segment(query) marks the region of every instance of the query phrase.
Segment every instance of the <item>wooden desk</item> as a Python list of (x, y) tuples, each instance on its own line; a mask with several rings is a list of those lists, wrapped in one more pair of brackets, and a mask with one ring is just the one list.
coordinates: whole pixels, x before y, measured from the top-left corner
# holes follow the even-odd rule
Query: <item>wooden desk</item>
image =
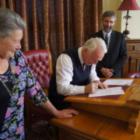
[[(118, 140), (140, 140), (140, 130), (139, 126), (140, 120), (140, 104), (138, 104), (134, 102), (128, 102), (128, 100), (131, 96), (132, 94), (136, 93), (140, 94), (140, 79), (135, 79), (132, 85), (131, 86), (126, 88), (125, 93), (124, 95), (119, 96), (115, 97), (95, 98), (89, 98), (85, 96), (70, 96), (66, 98), (66, 102), (67, 101), (71, 102), (73, 107), (77, 109), (81, 112), (79, 115), (69, 119), (54, 119), (50, 122), (54, 125), (58, 127), (59, 131), (59, 140), (92, 140), (97, 139)], [(134, 134), (130, 133), (129, 131), (136, 133)]]
[(132, 84), (132, 85), (126, 88), (125, 89), (125, 94), (120, 96), (110, 96), (99, 98), (90, 98), (86, 96), (70, 96), (66, 97), (65, 101), (71, 102), (72, 107), (76, 108), (77, 109), (95, 113), (103, 115), (109, 117), (121, 120), (128, 123), (128, 131), (132, 132), (130, 133), (135, 133), (137, 130), (138, 126), (140, 123), (140, 104), (135, 103), (137, 102), (132, 102), (128, 101), (133, 94), (139, 94), (140, 92), (140, 79), (135, 79)]
[(51, 123), (57, 127), (58, 129), (58, 140), (140, 140), (140, 128), (138, 128), (138, 130), (136, 134), (132, 134), (127, 131), (126, 132), (127, 125), (126, 123), (113, 119), (105, 117), (92, 113), (84, 112), (80, 112), (79, 115), (73, 117), (69, 119), (52, 119)]

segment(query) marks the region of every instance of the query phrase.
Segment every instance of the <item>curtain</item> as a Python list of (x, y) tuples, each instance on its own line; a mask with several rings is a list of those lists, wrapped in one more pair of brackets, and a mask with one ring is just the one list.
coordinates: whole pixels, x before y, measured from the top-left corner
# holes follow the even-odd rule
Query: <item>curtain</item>
[(22, 41), (23, 51), (35, 49), (50, 49), (54, 63), (57, 57), (61, 52), (67, 48), (72, 47), (77, 47), (81, 46), (91, 33), (93, 33), (99, 30), (100, 24), (100, 18), (102, 11), (102, 0), (0, 0), (0, 7), (6, 7), (11, 9), (15, 11), (21, 15), (26, 22), (27, 23), (27, 27), (24, 32), (24, 37)]

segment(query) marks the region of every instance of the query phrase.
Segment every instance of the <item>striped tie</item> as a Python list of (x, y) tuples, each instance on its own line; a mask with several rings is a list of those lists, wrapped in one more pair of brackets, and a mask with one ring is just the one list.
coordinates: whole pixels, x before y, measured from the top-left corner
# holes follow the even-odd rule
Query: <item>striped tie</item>
[(107, 32), (104, 39), (107, 46), (108, 48), (108, 44), (109, 42), (108, 43), (109, 40)]

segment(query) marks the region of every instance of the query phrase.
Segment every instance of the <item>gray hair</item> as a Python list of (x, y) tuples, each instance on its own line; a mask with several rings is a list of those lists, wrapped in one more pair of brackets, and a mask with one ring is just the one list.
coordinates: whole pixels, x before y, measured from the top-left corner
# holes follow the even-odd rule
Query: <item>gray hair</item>
[(116, 18), (116, 15), (114, 11), (105, 11), (102, 16), (102, 20), (103, 19), (106, 17), (112, 17)]
[(17, 29), (21, 29), (22, 30), (24, 29), (26, 25), (22, 18), (21, 19), (20, 15), (13, 11), (9, 9), (4, 8), (0, 8), (0, 37), (4, 37), (3, 38), (8, 36), (12, 33), (11, 32)]
[(107, 48), (105, 43), (103, 39), (98, 37), (94, 37), (96, 38), (91, 38), (86, 41), (83, 46), (83, 47), (88, 49), (88, 50), (92, 52), (92, 51), (96, 50), (97, 47), (99, 47), (103, 50), (101, 51), (104, 51), (105, 54), (107, 52)]

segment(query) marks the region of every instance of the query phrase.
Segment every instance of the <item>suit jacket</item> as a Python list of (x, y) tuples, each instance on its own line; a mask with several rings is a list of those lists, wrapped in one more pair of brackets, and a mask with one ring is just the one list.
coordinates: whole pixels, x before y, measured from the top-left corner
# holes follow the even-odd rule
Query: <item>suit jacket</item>
[[(101, 72), (101, 69), (102, 67), (111, 68), (114, 70), (113, 75), (113, 77), (121, 77), (122, 72), (122, 68), (125, 60), (127, 56), (127, 52), (125, 39), (123, 34), (119, 32), (115, 31), (112, 31), (109, 44), (107, 53), (105, 55), (103, 59), (97, 64), (97, 68), (96, 68), (98, 76), (100, 77), (104, 77)], [(103, 37), (103, 33), (104, 32), (100, 31), (96, 33), (91, 35), (91, 37), (99, 37), (103, 39), (104, 39)]]

